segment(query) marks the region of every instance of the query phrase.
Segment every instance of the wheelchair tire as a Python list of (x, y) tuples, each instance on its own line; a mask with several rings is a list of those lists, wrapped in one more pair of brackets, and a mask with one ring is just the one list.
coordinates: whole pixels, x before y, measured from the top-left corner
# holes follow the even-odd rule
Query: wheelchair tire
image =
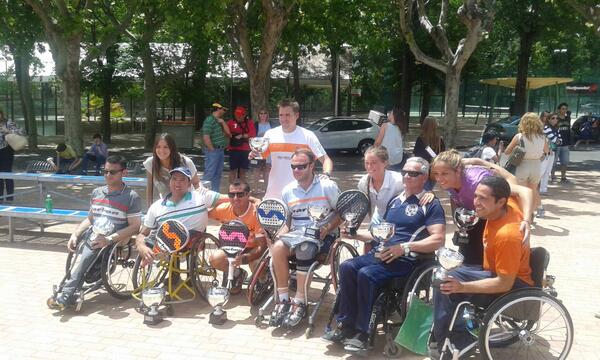
[(398, 310), (402, 319), (404, 319), (410, 305), (410, 298), (415, 296), (427, 303), (433, 304), (433, 290), (431, 286), (432, 280), (433, 272), (438, 265), (435, 260), (426, 260), (417, 266), (408, 279), (403, 289)]
[(339, 270), (341, 263), (349, 259), (359, 256), (357, 251), (355, 247), (348, 243), (341, 240), (337, 240), (333, 245), (334, 249), (332, 249), (333, 253), (333, 257), (330, 262), (331, 270), (331, 275), (334, 292), (336, 293), (339, 282)]
[(221, 245), (219, 239), (208, 233), (202, 233), (192, 246), (192, 250), (190, 252), (190, 257), (189, 261), (190, 267), (194, 269), (193, 276), (193, 280), (195, 288), (201, 298), (207, 301), (206, 295), (209, 289), (212, 285), (213, 280), (218, 280), (220, 285), (222, 282), (222, 278), (223, 274), (212, 267), (209, 262), (209, 258), (215, 251), (219, 249)]
[[(548, 354), (557, 359), (566, 359), (572, 347), (574, 331), (572, 320), (568, 311), (559, 300), (538, 288), (527, 288), (513, 291), (498, 298), (487, 308), (480, 327), (479, 340), (480, 351), (484, 359), (491, 359), (508, 358), (512, 359), (521, 358), (530, 354)], [(510, 324), (510, 328), (505, 327), (506, 322)]]
[[(143, 289), (147, 287), (151, 287), (162, 282), (166, 277), (168, 272), (165, 266), (156, 266), (156, 264), (149, 265), (142, 269), (142, 258), (139, 254), (135, 260), (135, 261), (132, 273), (132, 279), (133, 289), (132, 293), (137, 293), (139, 298), (141, 299), (141, 293)], [(147, 273), (149, 267), (151, 273)]]
[(132, 292), (135, 288), (132, 283), (132, 275), (135, 264), (135, 258), (133, 254), (133, 246), (129, 243), (123, 246), (113, 245), (105, 250), (102, 260), (102, 282), (107, 292), (112, 296), (118, 299), (125, 300), (130, 298)]
[(247, 299), (250, 306), (256, 306), (262, 303), (269, 295), (273, 294), (274, 288), (274, 283), (271, 272), (269, 267), (270, 257), (269, 251), (265, 251), (259, 260), (255, 270), (252, 274), (249, 285), (247, 289)]

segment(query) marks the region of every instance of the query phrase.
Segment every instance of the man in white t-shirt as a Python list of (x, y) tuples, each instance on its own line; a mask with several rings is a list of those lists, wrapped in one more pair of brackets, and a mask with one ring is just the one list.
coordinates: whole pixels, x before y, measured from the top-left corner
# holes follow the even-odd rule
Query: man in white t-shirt
[[(267, 131), (264, 136), (270, 141), (267, 150), (261, 155), (266, 158), (270, 155), (271, 161), (271, 166), (265, 198), (276, 198), (280, 199), (283, 188), (294, 180), (293, 174), (290, 167), (292, 154), (299, 148), (308, 148), (314, 153), (323, 166), (323, 174), (330, 177), (333, 167), (333, 163), (326, 153), (315, 134), (311, 131), (297, 126), (297, 121), (299, 117), (299, 104), (295, 101), (284, 99), (278, 104), (279, 114), (279, 118), (281, 126), (276, 127)], [(258, 154), (253, 152), (248, 157), (255, 158)]]

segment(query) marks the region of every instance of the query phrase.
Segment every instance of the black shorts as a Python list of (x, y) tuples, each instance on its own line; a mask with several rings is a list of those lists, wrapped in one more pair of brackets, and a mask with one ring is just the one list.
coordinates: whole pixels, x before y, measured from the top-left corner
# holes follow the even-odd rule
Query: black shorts
[(245, 169), (249, 169), (249, 158), (248, 160), (249, 151), (236, 150), (232, 150), (229, 154), (229, 170)]

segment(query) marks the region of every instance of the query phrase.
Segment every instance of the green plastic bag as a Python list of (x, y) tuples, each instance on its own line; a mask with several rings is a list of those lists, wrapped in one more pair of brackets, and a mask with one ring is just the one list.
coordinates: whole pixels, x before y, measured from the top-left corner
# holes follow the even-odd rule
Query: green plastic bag
[(427, 355), (428, 351), (428, 345), (429, 335), (433, 321), (433, 308), (431, 304), (428, 304), (417, 298), (413, 298), (405, 319), (395, 339), (395, 342), (400, 345), (417, 354), (423, 355)]

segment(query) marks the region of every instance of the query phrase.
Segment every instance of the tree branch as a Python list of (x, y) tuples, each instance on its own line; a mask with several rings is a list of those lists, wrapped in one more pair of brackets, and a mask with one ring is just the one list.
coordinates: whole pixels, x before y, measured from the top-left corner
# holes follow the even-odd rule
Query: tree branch
[(53, 22), (49, 15), (51, 9), (46, 6), (46, 0), (43, 4), (36, 0), (24, 0), (32, 8), (35, 13), (39, 16), (42, 23), (47, 32), (53, 37), (58, 36), (56, 35), (63, 32), (62, 28)]
[[(416, 0), (419, 19), (421, 24), (433, 40), (436, 46), (448, 61), (450, 61), (452, 54), (452, 50), (450, 49), (446, 34), (444, 28), (438, 24), (437, 26), (433, 26), (426, 12), (424, 0)], [(443, 0), (442, 3), (447, 3), (448, 0)]]

